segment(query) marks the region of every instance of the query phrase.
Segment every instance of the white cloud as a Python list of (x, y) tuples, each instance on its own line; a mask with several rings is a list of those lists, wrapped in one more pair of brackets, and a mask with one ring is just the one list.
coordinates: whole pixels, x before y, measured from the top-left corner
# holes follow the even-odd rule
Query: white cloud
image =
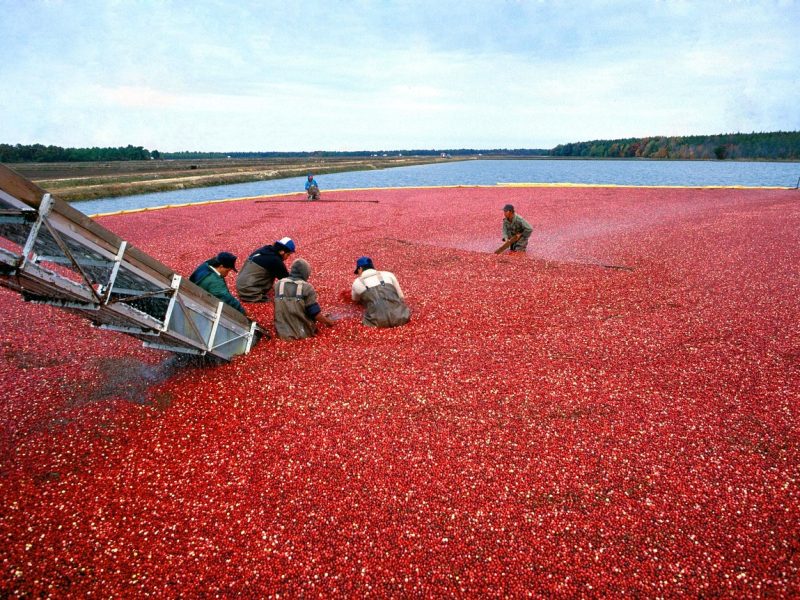
[(4, 141), (53, 143), (62, 145), (141, 144), (160, 149), (290, 150), (437, 147), (550, 147), (563, 142), (606, 137), (800, 128), (800, 114), (791, 101), (800, 94), (800, 11), (797, 4), (640, 3), (624, 1), (569, 3), (517, 3), (445, 2), (441, 4), (314, 3), (240, 2), (228, 4), (200, 0), (189, 9), (173, 3), (142, 4), (88, 0), (59, 4), (9, 3), (0, 30), (0, 86), (6, 93), (0, 115)]

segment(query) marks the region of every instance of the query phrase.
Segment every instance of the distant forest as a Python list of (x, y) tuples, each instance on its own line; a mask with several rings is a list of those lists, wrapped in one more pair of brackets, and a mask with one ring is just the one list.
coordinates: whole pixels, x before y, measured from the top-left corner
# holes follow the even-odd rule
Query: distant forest
[(64, 148), (56, 146), (46, 146), (41, 144), (25, 145), (18, 144), (14, 145), (0, 144), (0, 162), (7, 163), (42, 162), (84, 162), (146, 160), (160, 158), (160, 154), (157, 150), (152, 152), (140, 146), (113, 147), (103, 148), (96, 147), (88, 148)]
[(549, 156), (564, 157), (613, 158), (692, 159), (771, 159), (794, 160), (800, 159), (800, 132), (779, 132), (740, 134), (742, 133), (707, 136), (656, 137), (590, 141), (559, 145), (548, 152)]
[(56, 146), (11, 144), (0, 144), (0, 162), (7, 163), (42, 162), (84, 162), (165, 159), (221, 159), (225, 158), (254, 159), (395, 156), (399, 155), (430, 156), (444, 154), (452, 156), (519, 157), (541, 156), (595, 158), (700, 159), (800, 160), (800, 131), (780, 132), (723, 134), (707, 136), (657, 137), (586, 141), (559, 145), (552, 149), (467, 149), (411, 150), (283, 152), (161, 152), (131, 145), (114, 148), (63, 148)]

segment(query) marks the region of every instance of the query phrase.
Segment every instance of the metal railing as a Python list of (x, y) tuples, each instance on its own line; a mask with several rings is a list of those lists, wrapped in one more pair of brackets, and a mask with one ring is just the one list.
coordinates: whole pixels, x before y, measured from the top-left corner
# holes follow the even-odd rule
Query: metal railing
[(0, 165), (0, 285), (19, 292), (25, 301), (52, 305), (83, 316), (102, 329), (124, 333), (141, 340), (146, 347), (199, 355), (212, 355), (225, 360), (248, 352), (263, 334), (257, 324), (137, 248), (123, 240), (68, 204), (59, 200), (7, 167)]

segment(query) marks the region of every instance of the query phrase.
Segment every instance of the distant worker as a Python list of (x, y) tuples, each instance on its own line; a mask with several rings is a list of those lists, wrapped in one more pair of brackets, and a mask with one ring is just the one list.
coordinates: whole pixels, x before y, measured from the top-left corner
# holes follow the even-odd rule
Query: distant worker
[(274, 282), (274, 324), (278, 337), (287, 340), (292, 340), (308, 338), (314, 336), (317, 330), (317, 323), (322, 323), (328, 326), (333, 326), (334, 322), (327, 316), (323, 314), (317, 300), (317, 294), (313, 286), (308, 282), (311, 272), (311, 266), (304, 259), (296, 259), (291, 266), (289, 276)]
[(309, 201), (316, 200), (320, 200), (320, 192), (318, 184), (314, 178), (313, 174), (309, 174), (306, 181), (305, 185), (305, 189), (307, 192), (307, 198)]
[(189, 280), (240, 312), (246, 314), (242, 305), (230, 292), (225, 281), (226, 277), (230, 271), (236, 272), (235, 264), (238, 257), (228, 252), (221, 252), (214, 257), (204, 262), (192, 273)]
[(354, 272), (358, 277), (352, 284), (352, 299), (364, 305), (365, 309), (362, 324), (366, 326), (379, 327), (393, 327), (405, 324), (409, 321), (411, 312), (404, 300), (404, 295), (396, 278), (393, 273), (386, 271), (376, 271), (371, 258), (363, 256), (356, 260), (356, 268)]
[(268, 293), (276, 279), (280, 279), (288, 276), (288, 272), (284, 263), (295, 250), (295, 244), (291, 238), (284, 237), (270, 245), (266, 245), (251, 253), (237, 277), (236, 284), (238, 294), (243, 302), (268, 302)]
[(503, 221), (503, 242), (512, 242), (509, 249), (512, 252), (520, 252), (525, 253), (527, 248), (529, 238), (533, 230), (529, 223), (515, 212), (514, 206), (510, 204), (506, 204), (503, 208), (505, 217)]

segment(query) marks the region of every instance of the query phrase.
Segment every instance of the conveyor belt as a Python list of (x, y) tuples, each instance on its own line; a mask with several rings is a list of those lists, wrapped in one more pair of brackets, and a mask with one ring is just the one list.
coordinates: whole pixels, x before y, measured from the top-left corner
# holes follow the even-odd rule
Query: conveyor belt
[(0, 165), (0, 285), (19, 292), (25, 301), (54, 305), (87, 318), (97, 327), (126, 334), (142, 340), (146, 347), (200, 355), (209, 354), (225, 360), (249, 352), (262, 333), (257, 324), (156, 260), (115, 235), (70, 205), (55, 198), (7, 167)]

